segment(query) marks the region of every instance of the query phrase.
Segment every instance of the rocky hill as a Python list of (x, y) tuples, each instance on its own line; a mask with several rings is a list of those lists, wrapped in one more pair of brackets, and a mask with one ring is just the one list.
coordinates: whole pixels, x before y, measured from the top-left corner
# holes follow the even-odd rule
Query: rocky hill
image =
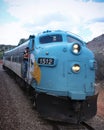
[(95, 38), (91, 41), (88, 42), (87, 45), (90, 49), (96, 53), (103, 53), (104, 55), (104, 34), (101, 35)]
[(87, 43), (88, 48), (92, 50), (95, 54), (95, 56), (97, 63), (97, 67), (98, 65), (97, 69), (98, 68), (96, 72), (97, 81), (98, 80), (104, 80), (104, 34), (101, 35), (95, 38), (91, 41)]

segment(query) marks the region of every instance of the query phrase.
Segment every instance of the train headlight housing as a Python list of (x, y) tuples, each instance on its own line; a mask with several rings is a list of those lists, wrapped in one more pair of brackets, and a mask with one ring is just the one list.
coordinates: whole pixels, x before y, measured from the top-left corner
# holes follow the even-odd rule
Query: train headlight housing
[(72, 71), (75, 73), (79, 72), (80, 70), (80, 65), (76, 64), (75, 63), (72, 67)]
[(79, 54), (81, 49), (81, 47), (78, 43), (74, 43), (76, 44), (73, 44), (72, 48), (72, 52), (75, 54)]

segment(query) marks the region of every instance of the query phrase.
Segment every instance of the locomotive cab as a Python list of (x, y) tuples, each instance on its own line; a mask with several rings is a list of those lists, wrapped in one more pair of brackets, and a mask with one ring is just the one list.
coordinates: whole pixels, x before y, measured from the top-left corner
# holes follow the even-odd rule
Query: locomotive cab
[[(72, 99), (82, 99), (82, 100), (86, 98), (86, 96), (90, 95), (90, 96), (94, 94), (95, 66), (95, 61), (93, 53), (89, 50), (88, 50), (83, 42), (75, 37), (70, 36), (66, 33), (64, 32), (55, 31), (57, 32), (49, 32), (44, 34), (44, 33), (38, 37), (36, 43), (37, 43), (35, 53), (36, 51), (36, 61), (38, 64), (40, 68), (41, 72), (41, 77), (40, 82), (36, 87), (37, 90), (40, 91), (51, 94), (51, 95), (66, 96), (70, 97)], [(80, 86), (79, 84), (80, 81)]]

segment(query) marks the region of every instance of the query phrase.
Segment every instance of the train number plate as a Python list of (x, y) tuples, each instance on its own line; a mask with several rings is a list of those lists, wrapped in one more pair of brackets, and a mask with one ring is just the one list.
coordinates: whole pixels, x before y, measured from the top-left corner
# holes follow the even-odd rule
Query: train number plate
[(42, 65), (54, 65), (54, 59), (52, 58), (38, 58), (38, 63)]

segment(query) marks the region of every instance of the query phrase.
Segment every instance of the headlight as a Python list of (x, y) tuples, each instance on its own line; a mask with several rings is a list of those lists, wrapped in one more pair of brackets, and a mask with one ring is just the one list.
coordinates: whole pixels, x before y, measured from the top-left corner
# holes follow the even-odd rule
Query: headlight
[(72, 48), (72, 52), (75, 54), (78, 54), (80, 52), (81, 48), (81, 47), (78, 43), (74, 43), (76, 44), (73, 44)]
[(72, 71), (75, 72), (75, 73), (80, 71), (80, 66), (78, 64), (74, 64), (72, 67)]

